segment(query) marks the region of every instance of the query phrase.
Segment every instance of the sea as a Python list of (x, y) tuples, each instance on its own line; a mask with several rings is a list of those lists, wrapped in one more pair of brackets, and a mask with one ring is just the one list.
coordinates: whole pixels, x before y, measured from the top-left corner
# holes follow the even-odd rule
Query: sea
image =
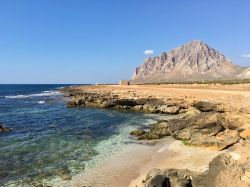
[(86, 172), (89, 169), (97, 166), (101, 162), (120, 151), (129, 144), (135, 144), (136, 140), (128, 134), (130, 131), (141, 127), (145, 127), (157, 120), (159, 116), (140, 113), (120, 111), (108, 109), (101, 109), (84, 107), (68, 108), (66, 106), (67, 98), (63, 97), (59, 90), (60, 88), (73, 85), (41, 85), (22, 85), (0, 85), (0, 122), (12, 129), (10, 132), (4, 132), (0, 133), (0, 186), (56, 186), (60, 181), (69, 180), (76, 175)]

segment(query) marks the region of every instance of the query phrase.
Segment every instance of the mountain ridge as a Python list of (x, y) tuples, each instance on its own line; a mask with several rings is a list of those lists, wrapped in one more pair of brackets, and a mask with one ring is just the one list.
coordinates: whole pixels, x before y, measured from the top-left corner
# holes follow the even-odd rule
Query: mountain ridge
[(236, 77), (241, 71), (239, 66), (233, 64), (231, 60), (227, 58), (221, 53), (213, 48), (208, 46), (205, 42), (198, 40), (194, 40), (181, 46), (173, 49), (168, 52), (164, 52), (157, 56), (153, 57), (146, 58), (141, 66), (137, 67), (132, 77), (132, 82), (145, 83), (155, 82), (184, 81), (214, 80), (219, 79), (227, 79)]

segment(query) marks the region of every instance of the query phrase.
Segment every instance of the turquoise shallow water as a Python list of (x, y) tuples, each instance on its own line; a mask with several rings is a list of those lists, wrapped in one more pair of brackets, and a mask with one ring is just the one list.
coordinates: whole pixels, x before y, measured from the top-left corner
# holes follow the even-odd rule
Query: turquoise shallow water
[(133, 139), (127, 133), (132, 129), (152, 122), (154, 116), (138, 113), (122, 112), (111, 110), (88, 108), (65, 108), (65, 100), (56, 89), (65, 85), (0, 85), (0, 121), (14, 130), (10, 132), (0, 134), (0, 186), (37, 186), (42, 185), (53, 186), (53, 182), (57, 180), (66, 180), (79, 173), (95, 165), (97, 161), (104, 157), (107, 157), (115, 151), (119, 151), (119, 147), (128, 143), (133, 143)]

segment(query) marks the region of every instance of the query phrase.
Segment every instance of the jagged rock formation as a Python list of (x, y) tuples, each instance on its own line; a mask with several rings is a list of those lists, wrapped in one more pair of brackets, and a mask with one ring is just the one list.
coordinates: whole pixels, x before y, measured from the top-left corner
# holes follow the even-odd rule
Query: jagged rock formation
[(237, 75), (239, 71), (239, 67), (234, 64), (222, 54), (214, 49), (210, 47), (204, 42), (195, 40), (182, 46), (172, 50), (169, 52), (163, 52), (160, 56), (152, 57), (145, 59), (145, 63), (141, 66), (137, 67), (132, 77), (132, 82), (140, 83), (155, 82), (185, 81), (207, 80), (222, 79), (233, 78)]

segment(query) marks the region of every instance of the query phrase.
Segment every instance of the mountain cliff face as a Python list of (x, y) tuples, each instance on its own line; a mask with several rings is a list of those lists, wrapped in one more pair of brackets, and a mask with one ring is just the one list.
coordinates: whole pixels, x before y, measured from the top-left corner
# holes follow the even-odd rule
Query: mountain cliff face
[(235, 77), (238, 72), (239, 68), (235, 65), (228, 59), (222, 54), (201, 41), (196, 41), (196, 40), (182, 46), (172, 50), (169, 52), (164, 52), (159, 56), (147, 58), (142, 66), (137, 67), (132, 77), (132, 82), (144, 83), (151, 82), (185, 81), (206, 80), (222, 79)]

